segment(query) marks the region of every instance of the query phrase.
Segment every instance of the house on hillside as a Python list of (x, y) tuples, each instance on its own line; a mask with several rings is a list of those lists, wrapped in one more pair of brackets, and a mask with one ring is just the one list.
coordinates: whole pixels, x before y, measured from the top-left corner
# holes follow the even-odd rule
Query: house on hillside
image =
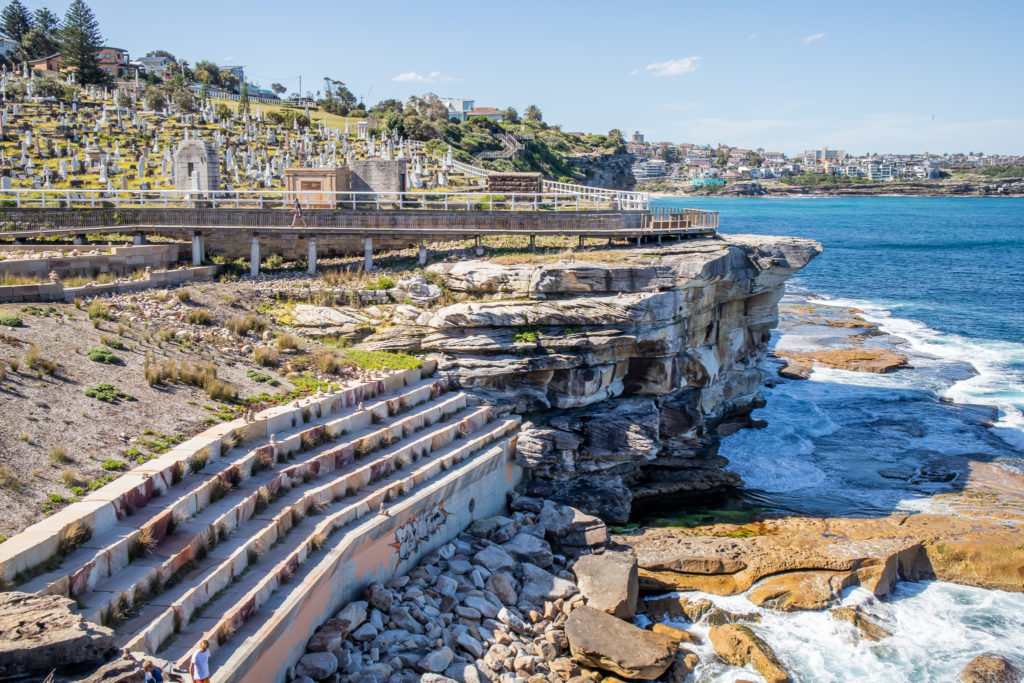
[[(111, 76), (117, 78), (122, 78), (134, 75), (136, 68), (135, 64), (131, 62), (128, 51), (118, 48), (107, 46), (103, 46), (96, 52), (99, 68)], [(33, 70), (39, 72), (65, 72), (74, 71), (73, 67), (65, 67), (60, 52), (46, 57), (29, 61), (29, 67)]]
[(454, 119), (462, 122), (466, 121), (475, 116), (481, 116), (496, 122), (500, 122), (504, 120), (504, 111), (489, 107), (475, 107), (475, 100), (462, 98), (440, 98), (441, 103), (446, 107), (449, 119)]
[(131, 63), (136, 66), (141, 73), (151, 73), (159, 78), (163, 79), (171, 65), (171, 60), (167, 57), (143, 57)]

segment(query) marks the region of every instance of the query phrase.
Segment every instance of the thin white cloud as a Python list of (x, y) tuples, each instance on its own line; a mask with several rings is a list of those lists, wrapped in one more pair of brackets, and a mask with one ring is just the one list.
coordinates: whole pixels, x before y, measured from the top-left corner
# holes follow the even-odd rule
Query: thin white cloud
[(224, 57), (222, 61), (227, 62), (235, 61), (237, 57), (233, 56)]
[(757, 33), (752, 33), (748, 36), (747, 40), (752, 40), (756, 38), (757, 37)]
[(462, 80), (461, 79), (445, 75), (438, 71), (433, 71), (426, 74), (421, 74), (415, 71), (405, 72), (393, 77), (392, 81), (403, 82), (415, 82), (428, 83), (451, 82)]
[(638, 69), (634, 69), (628, 74), (632, 76), (635, 75), (636, 75), (640, 72), (639, 71)]
[(807, 36), (803, 38), (803, 43), (808, 44), (812, 43), (821, 39), (825, 36), (825, 33), (817, 33)]
[(695, 56), (680, 59), (648, 64), (643, 70), (650, 72), (657, 77), (675, 76), (693, 72), (697, 69), (701, 58)]

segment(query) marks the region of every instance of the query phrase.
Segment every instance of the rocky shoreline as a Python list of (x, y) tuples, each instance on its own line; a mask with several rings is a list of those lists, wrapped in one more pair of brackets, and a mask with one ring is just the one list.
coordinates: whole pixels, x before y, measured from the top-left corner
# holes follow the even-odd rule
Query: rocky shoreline
[(735, 181), (712, 191), (681, 184), (675, 190), (662, 190), (652, 193), (653, 197), (721, 196), (734, 197), (801, 197), (806, 196), (827, 197), (890, 196), (917, 197), (1024, 197), (1024, 178), (960, 181), (917, 181), (860, 183), (837, 186), (802, 185), (775, 183), (762, 184), (756, 181)]

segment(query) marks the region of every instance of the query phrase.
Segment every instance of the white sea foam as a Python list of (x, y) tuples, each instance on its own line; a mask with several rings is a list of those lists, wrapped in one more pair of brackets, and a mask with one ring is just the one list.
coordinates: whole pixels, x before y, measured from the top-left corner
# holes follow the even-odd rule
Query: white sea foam
[(871, 302), (852, 299), (823, 299), (816, 302), (825, 305), (843, 307), (855, 307), (863, 311), (863, 318), (878, 325), (880, 330), (904, 340), (913, 351), (945, 359), (971, 363), (978, 374), (954, 383), (941, 393), (944, 397), (955, 402), (993, 405), (999, 408), (999, 419), (992, 430), (1014, 448), (1024, 451), (1024, 372), (1018, 369), (1024, 365), (1024, 344), (984, 339), (974, 339), (938, 331), (916, 321), (895, 316), (891, 310)]
[[(760, 614), (760, 621), (750, 627), (772, 647), (796, 680), (817, 682), (884, 681), (888, 682), (955, 681), (964, 665), (979, 653), (989, 651), (1018, 655), (1024, 651), (1024, 595), (987, 590), (934, 581), (917, 583), (898, 583), (889, 597), (878, 602), (865, 589), (853, 588), (844, 592), (843, 605), (860, 605), (894, 635), (875, 643), (860, 638), (852, 624), (836, 620), (826, 612), (781, 612), (757, 608), (743, 596), (724, 597), (699, 593), (680, 593), (688, 599), (706, 598), (732, 612)], [(695, 648), (702, 657), (695, 677), (697, 681), (731, 682), (737, 679), (762, 680), (751, 668), (727, 667), (713, 655), (706, 626), (669, 622), (699, 634), (704, 642)]]

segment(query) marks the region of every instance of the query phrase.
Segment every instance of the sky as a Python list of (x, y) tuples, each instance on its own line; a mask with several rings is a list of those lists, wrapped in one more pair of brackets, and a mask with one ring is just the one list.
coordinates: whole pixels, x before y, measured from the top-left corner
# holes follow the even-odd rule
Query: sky
[[(603, 133), (613, 128), (642, 132), (650, 140), (759, 148), (791, 154), (828, 145), (852, 153), (969, 152), (1024, 154), (1024, 64), (1020, 46), (1024, 1), (954, 2), (939, 1), (777, 2), (618, 2), (563, 0), (504, 2), (309, 1), (302, 3), (177, 0), (169, 4), (89, 0), (108, 44), (129, 50), (133, 58), (161, 48), (193, 63), (202, 59), (245, 66), (249, 80), (267, 88), (274, 81), (297, 91), (301, 74), (303, 91), (322, 90), (324, 76), (343, 81), (358, 96), (370, 102), (427, 93), (475, 99), (477, 106), (538, 106), (549, 124), (561, 124), (564, 130)], [(68, 3), (50, 1), (47, 6), (62, 15)], [(22, 0), (32, 10), (43, 5), (39, 0)]]

